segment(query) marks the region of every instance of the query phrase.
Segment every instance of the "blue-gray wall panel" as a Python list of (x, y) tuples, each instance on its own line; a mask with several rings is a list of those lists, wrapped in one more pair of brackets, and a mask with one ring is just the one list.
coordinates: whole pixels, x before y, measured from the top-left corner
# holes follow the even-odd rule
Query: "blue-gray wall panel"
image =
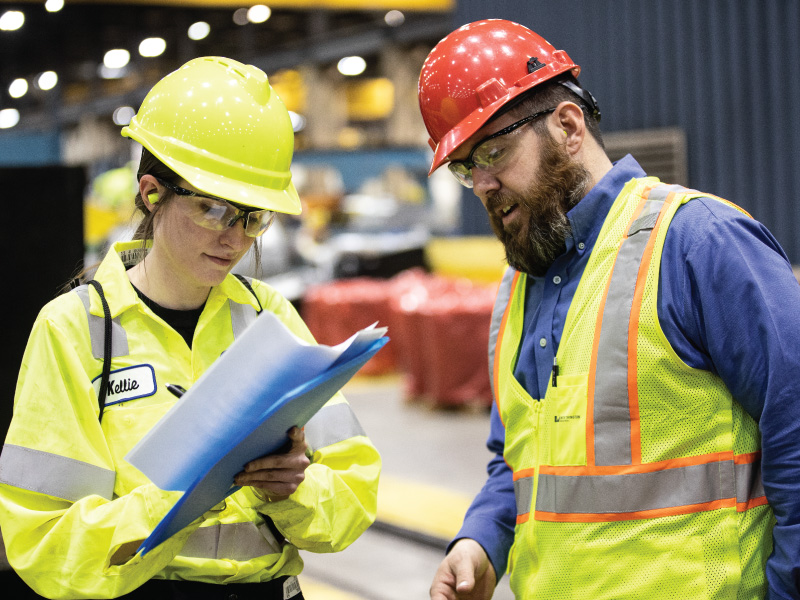
[[(800, 204), (797, 200), (800, 124), (795, 107), (800, 99), (800, 44), (796, 38), (800, 25), (800, 2), (794, 0), (513, 0), (458, 0), (453, 27), (482, 18), (504, 18), (521, 22), (567, 52), (584, 69), (580, 80), (597, 98), (603, 113), (602, 129), (608, 131), (674, 126), (683, 128), (687, 136), (690, 185), (738, 203), (771, 229), (795, 264), (800, 261)], [(476, 223), (477, 216), (465, 213), (465, 223)], [(466, 212), (482, 210), (474, 201)]]

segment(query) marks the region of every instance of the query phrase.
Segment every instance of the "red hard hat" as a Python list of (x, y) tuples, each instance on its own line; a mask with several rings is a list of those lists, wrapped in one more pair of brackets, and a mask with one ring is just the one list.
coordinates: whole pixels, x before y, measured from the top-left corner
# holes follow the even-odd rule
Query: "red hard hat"
[(421, 70), (418, 89), (420, 109), (430, 138), (429, 143), (435, 152), (430, 173), (446, 162), (448, 156), (487, 122), (500, 109), (510, 101), (531, 88), (568, 71), (576, 78), (581, 70), (563, 50), (557, 50), (547, 41), (526, 27), (507, 20), (492, 19), (473, 22), (462, 27), (442, 39), (429, 54)]

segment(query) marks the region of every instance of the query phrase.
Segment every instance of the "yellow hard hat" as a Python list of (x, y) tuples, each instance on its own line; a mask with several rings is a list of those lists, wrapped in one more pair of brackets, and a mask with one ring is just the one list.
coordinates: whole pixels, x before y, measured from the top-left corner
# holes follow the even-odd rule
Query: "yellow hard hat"
[(300, 214), (301, 206), (297, 192), (291, 180), (290, 167), (294, 142), (292, 125), (287, 109), (269, 84), (266, 74), (256, 67), (221, 57), (200, 57), (192, 60), (159, 81), (146, 96), (130, 125), (122, 129), (122, 135), (138, 141), (164, 164), (200, 191), (244, 205), (291, 214)]

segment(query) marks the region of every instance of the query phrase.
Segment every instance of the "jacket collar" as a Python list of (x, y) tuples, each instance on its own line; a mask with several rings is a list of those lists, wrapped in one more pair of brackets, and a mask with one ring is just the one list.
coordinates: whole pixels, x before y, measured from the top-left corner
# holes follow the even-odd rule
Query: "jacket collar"
[[(140, 240), (129, 242), (118, 242), (113, 245), (97, 269), (95, 277), (101, 284), (113, 319), (138, 303), (138, 297), (127, 275), (126, 271), (144, 258), (149, 250), (151, 241), (143, 248)], [(240, 304), (250, 304), (255, 310), (260, 310), (258, 303), (251, 293), (235, 276), (228, 274), (221, 284), (212, 289), (205, 306), (216, 309), (229, 299)], [(96, 294), (91, 294), (90, 313), (103, 316), (102, 304)]]

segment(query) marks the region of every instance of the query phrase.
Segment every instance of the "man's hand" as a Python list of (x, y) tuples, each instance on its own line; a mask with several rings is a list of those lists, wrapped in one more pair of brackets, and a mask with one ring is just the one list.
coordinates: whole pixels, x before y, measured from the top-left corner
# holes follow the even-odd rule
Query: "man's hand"
[(282, 500), (291, 495), (304, 480), (304, 473), (310, 462), (306, 454), (307, 446), (303, 431), (294, 426), (288, 433), (291, 444), (290, 448), (284, 453), (268, 455), (254, 460), (247, 464), (242, 472), (238, 473), (234, 479), (235, 484), (241, 486), (252, 486), (258, 495), (272, 501)]
[(431, 600), (490, 600), (493, 594), (497, 580), (494, 569), (482, 547), (474, 540), (467, 538), (463, 538), (456, 543), (440, 565), (435, 575), (430, 591)]

